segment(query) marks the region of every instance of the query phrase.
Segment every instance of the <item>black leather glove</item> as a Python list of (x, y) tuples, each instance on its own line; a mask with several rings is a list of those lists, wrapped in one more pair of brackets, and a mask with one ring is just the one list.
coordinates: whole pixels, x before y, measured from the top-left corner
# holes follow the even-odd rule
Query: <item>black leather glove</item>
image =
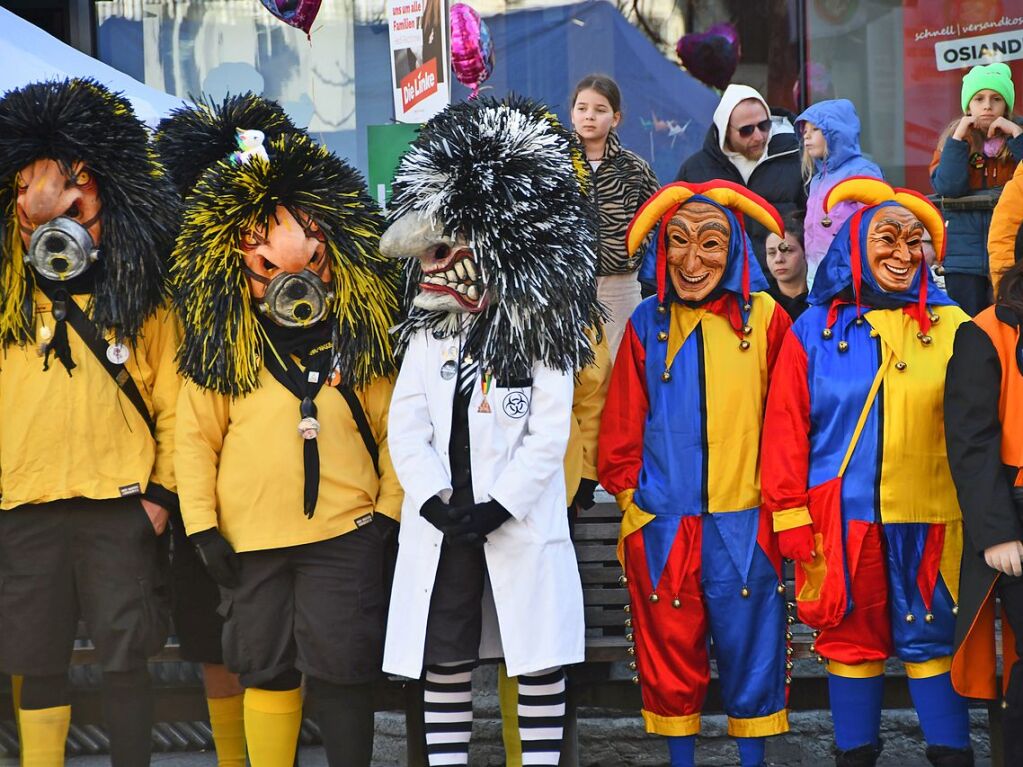
[(420, 510), (420, 514), (432, 525), (446, 535), (454, 524), (465, 520), (467, 509), (463, 507), (459, 508), (450, 506), (435, 495), (425, 502)]
[(217, 528), (211, 528), (192, 535), (188, 538), (195, 546), (202, 561), (208, 572), (215, 582), (226, 588), (233, 588), (238, 585), (240, 564), (238, 556), (229, 543), (220, 533)]
[(495, 530), (512, 516), (497, 500), (457, 508), (463, 519), (445, 532), (448, 539), (452, 544), (463, 545), (481, 545), (487, 541), (486, 536)]
[(574, 497), (572, 505), (577, 508), (583, 510), (587, 510), (591, 508), (595, 505), (594, 496), (594, 492), (597, 486), (598, 482), (592, 479), (582, 478), (576, 493)]

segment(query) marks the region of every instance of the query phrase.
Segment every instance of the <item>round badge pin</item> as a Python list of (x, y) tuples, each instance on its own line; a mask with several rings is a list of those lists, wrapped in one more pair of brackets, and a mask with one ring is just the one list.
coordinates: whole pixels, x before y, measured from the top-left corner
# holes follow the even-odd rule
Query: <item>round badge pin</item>
[(449, 360), (444, 362), (439, 373), (444, 380), (450, 380), (454, 378), (457, 372), (457, 363), (453, 360)]
[(129, 351), (127, 346), (122, 343), (116, 343), (108, 346), (106, 353), (107, 359), (113, 364), (123, 364), (129, 359)]

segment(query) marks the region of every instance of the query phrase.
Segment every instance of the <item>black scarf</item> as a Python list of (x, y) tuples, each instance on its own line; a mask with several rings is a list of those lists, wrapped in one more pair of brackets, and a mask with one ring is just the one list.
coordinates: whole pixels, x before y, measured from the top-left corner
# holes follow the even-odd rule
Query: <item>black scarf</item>
[(76, 366), (71, 354), (67, 328), (66, 311), (61, 305), (74, 300), (74, 295), (92, 295), (95, 290), (95, 270), (90, 268), (80, 275), (65, 281), (54, 281), (33, 273), (36, 284), (52, 301), (52, 312), (55, 322), (53, 337), (45, 344), (44, 371), (48, 371), (51, 351), (70, 376), (72, 371)]

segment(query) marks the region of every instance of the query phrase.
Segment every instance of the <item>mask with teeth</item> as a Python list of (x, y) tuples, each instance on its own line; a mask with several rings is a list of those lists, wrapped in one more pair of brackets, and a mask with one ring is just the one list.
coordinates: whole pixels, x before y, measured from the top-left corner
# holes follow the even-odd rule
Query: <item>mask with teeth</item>
[(418, 258), (421, 271), (419, 292), (413, 301), (414, 306), (427, 311), (445, 312), (453, 314), (478, 313), (489, 304), (486, 288), (472, 249), (462, 238), (452, 238), (445, 236), (439, 222), (412, 212), (395, 221), (382, 237), (380, 247), (383, 255), (393, 258)]
[(872, 219), (867, 233), (866, 252), (867, 262), (876, 281), (881, 288), (890, 293), (900, 293), (909, 289), (924, 257), (923, 242), (925, 231), (923, 223), (905, 207), (893, 205), (880, 209)]
[(700, 301), (708, 296), (720, 283), (727, 264), (731, 226), (723, 211), (708, 203), (694, 201), (680, 207), (667, 223), (665, 231), (665, 248), (668, 273), (677, 296), (684, 301)]

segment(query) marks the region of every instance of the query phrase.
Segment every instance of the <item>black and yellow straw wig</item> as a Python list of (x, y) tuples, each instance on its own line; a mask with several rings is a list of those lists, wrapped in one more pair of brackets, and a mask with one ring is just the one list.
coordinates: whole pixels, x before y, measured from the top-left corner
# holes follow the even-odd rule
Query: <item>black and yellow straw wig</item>
[(68, 167), (82, 160), (97, 180), (101, 205), (102, 237), (99, 260), (94, 266), (95, 288), (89, 309), (92, 318), (99, 327), (113, 329), (121, 339), (134, 340), (144, 321), (166, 298), (166, 259), (172, 246), (179, 215), (179, 200), (149, 144), (149, 135), (125, 98), (88, 78), (35, 83), (9, 92), (0, 100), (0, 344), (23, 343), (30, 339), (35, 280), (31, 269), (26, 266), (16, 213), (18, 171), (38, 159), (48, 157)]
[[(201, 386), (230, 396), (241, 396), (256, 388), (264, 350), (264, 335), (257, 319), (243, 267), (241, 234), (257, 226), (267, 226), (278, 206), (311, 215), (325, 235), (332, 276), (334, 330), (332, 338), (346, 384), (358, 387), (395, 370), (389, 332), (397, 307), (398, 272), (394, 264), (380, 255), (378, 245), (383, 221), (358, 172), (302, 132), (280, 131), (264, 143), (270, 162), (255, 157), (243, 165), (225, 155), (204, 170), (185, 199), (181, 230), (172, 257), (171, 273), (175, 302), (183, 324), (184, 337), (179, 352), (179, 368), (184, 375)], [(198, 132), (191, 148), (205, 135), (232, 135), (235, 127), (265, 130), (265, 126), (247, 114), (248, 124), (231, 124), (229, 132)], [(223, 113), (203, 110), (209, 120), (224, 120)], [(175, 159), (167, 155), (164, 161), (177, 170)], [(160, 132), (174, 131), (172, 126), (163, 125)], [(176, 146), (188, 149), (188, 142), (177, 142)]]

